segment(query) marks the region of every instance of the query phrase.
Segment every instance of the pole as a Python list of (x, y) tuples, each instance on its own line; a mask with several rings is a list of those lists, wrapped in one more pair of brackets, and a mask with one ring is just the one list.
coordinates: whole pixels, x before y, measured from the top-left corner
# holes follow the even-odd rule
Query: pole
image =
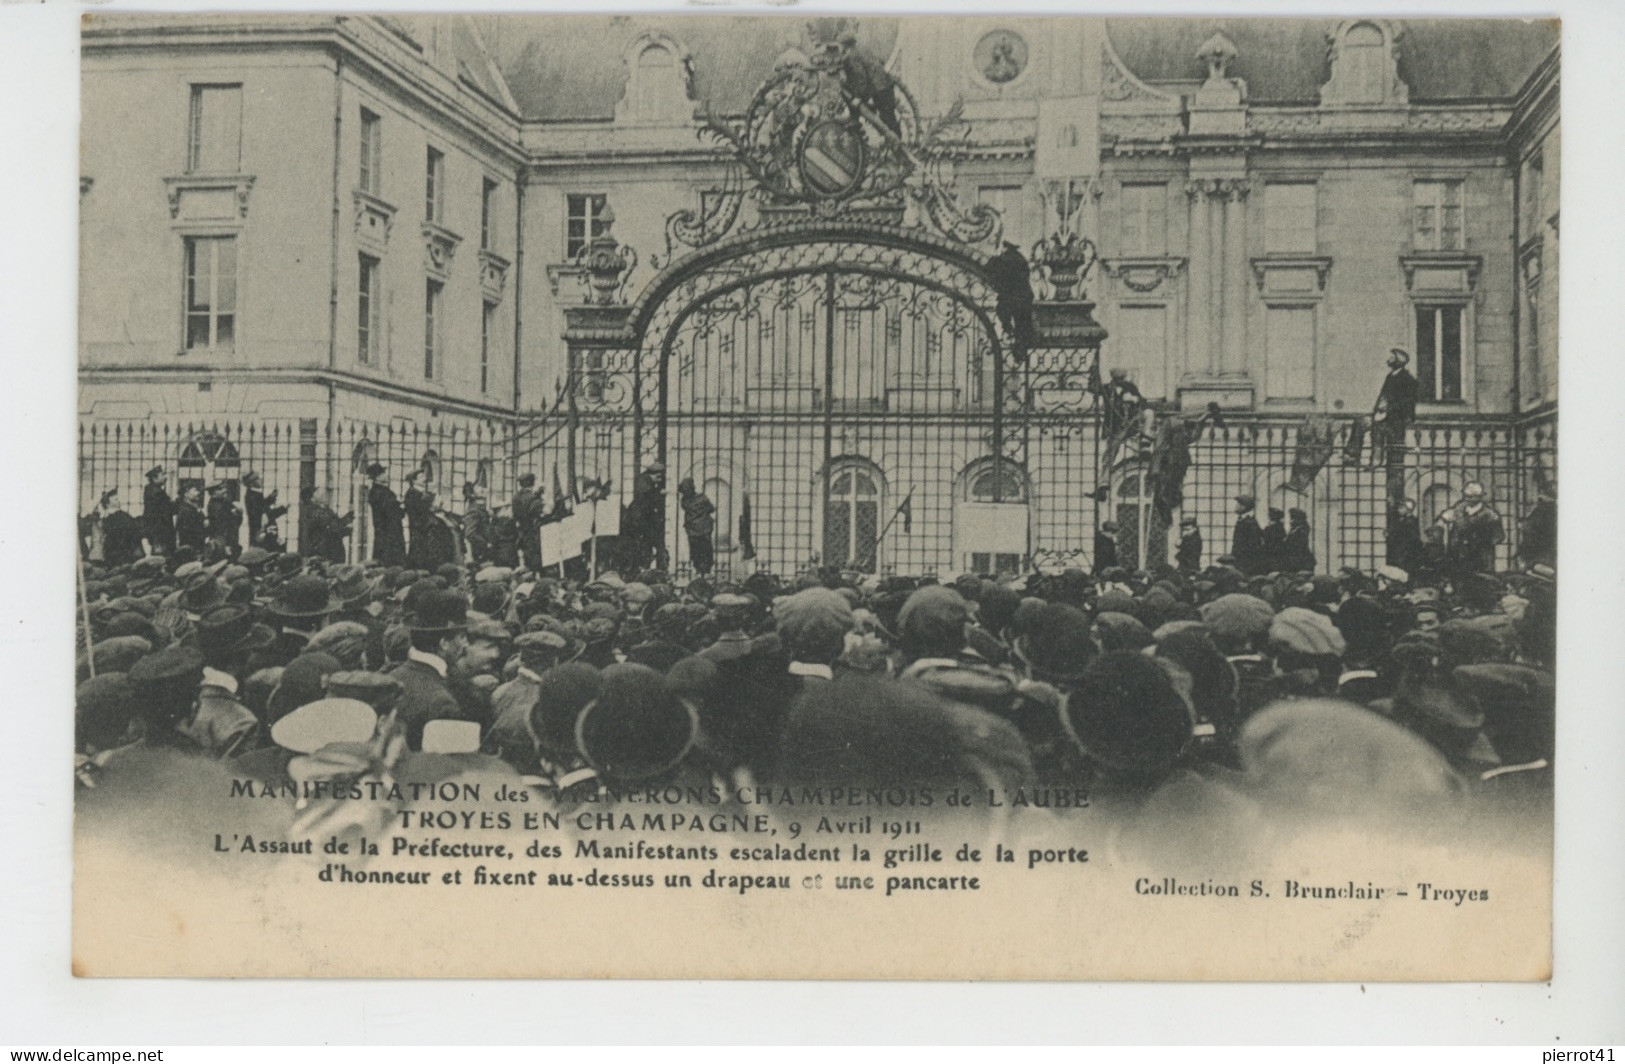
[(596, 581), (598, 574), (597, 516), (598, 499), (595, 493), (591, 501), (590, 571), (590, 581)]
[(85, 575), (83, 554), (76, 550), (77, 570), (81, 606), (85, 637), (86, 654), (89, 675), (93, 677), (97, 674), (93, 648), (94, 644), (88, 599), (88, 592)]

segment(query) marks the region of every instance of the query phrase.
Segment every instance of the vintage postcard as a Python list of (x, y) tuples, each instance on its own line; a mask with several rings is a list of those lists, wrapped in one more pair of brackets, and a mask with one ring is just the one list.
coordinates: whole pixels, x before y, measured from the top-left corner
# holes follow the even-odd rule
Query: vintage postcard
[(78, 976), (1530, 981), (1551, 976), (1557, 554), (1559, 25), (1527, 20), (293, 13), (91, 14), (82, 23), (73, 961)]

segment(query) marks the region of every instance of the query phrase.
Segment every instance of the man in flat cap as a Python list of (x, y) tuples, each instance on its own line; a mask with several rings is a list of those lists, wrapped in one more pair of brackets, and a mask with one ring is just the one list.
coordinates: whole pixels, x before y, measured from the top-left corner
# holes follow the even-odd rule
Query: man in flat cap
[(387, 468), (375, 461), (364, 470), (369, 480), (368, 501), (373, 527), (373, 543), (372, 558), (383, 565), (404, 565), (406, 560), (405, 540), (402, 526), (403, 512), (400, 502), (386, 480)]
[(156, 553), (167, 555), (174, 553), (176, 542), (175, 523), (176, 505), (165, 486), (166, 472), (161, 465), (155, 465), (146, 472), (146, 484), (144, 488), (142, 522), (148, 543)]

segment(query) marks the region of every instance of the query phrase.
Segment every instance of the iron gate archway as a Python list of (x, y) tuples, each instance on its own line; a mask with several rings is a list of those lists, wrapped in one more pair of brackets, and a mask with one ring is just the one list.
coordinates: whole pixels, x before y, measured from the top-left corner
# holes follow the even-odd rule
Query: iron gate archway
[[(1078, 405), (1034, 400), (1032, 386), (1063, 353), (1037, 349), (1018, 373), (1004, 356), (980, 256), (961, 246), (899, 227), (842, 221), (764, 227), (672, 263), (612, 331), (579, 329), (581, 317), (603, 318), (612, 308), (585, 308), (572, 323), (573, 472), (614, 469), (623, 487), (650, 462), (663, 462), (673, 487), (686, 475), (727, 495), (718, 517), (718, 572), (735, 577), (759, 567), (787, 573), (818, 561), (872, 571), (938, 572), (969, 567), (954, 551), (954, 492), (966, 466), (1000, 455), (1024, 470), (1028, 441), (1036, 433), (1082, 437)], [(872, 462), (887, 487), (873, 508), (830, 496), (839, 464)], [(665, 545), (676, 570), (688, 568), (676, 491), (667, 492)], [(1079, 391), (1087, 381), (1082, 361), (1050, 379), (1044, 390)], [(1086, 480), (1092, 460), (1077, 447), (1074, 462)], [(733, 470), (739, 482), (720, 483), (719, 469)], [(749, 510), (749, 538), (740, 535), (739, 519)]]

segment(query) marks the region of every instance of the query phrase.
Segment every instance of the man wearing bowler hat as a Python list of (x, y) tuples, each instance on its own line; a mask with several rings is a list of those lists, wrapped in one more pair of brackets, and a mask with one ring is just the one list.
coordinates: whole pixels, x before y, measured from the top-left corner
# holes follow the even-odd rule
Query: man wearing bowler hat
[(331, 615), (343, 605), (322, 578), (303, 572), (281, 582), (266, 609), (278, 626), (275, 642), (255, 658), (256, 669), (287, 664), (304, 651), (312, 635), (326, 626)]
[(418, 596), (407, 619), (410, 643), (406, 660), (389, 673), (402, 683), (403, 691), (397, 707), (411, 750), (421, 750), (424, 726), (431, 721), (441, 719), (458, 720), (467, 719), (450, 686), (449, 663), (459, 660), (466, 649), (467, 600), (458, 592), (433, 590)]
[(277, 636), (267, 625), (253, 623), (251, 608), (241, 604), (228, 604), (213, 608), (198, 618), (192, 636), (204, 660), (196, 714), (179, 729), (211, 755), (223, 758), (245, 753), (253, 744), (259, 721), (238, 699), (239, 681), (250, 654), (270, 646)]
[(373, 526), (373, 559), (386, 566), (406, 564), (406, 549), (402, 524), (404, 512), (397, 497), (385, 479), (387, 468), (376, 462), (369, 465), (365, 471), (369, 479), (368, 500)]
[(167, 555), (174, 553), (176, 538), (175, 525), (176, 503), (165, 488), (166, 473), (162, 465), (156, 465), (146, 472), (146, 484), (144, 488), (142, 521), (145, 535), (149, 544), (156, 553)]

